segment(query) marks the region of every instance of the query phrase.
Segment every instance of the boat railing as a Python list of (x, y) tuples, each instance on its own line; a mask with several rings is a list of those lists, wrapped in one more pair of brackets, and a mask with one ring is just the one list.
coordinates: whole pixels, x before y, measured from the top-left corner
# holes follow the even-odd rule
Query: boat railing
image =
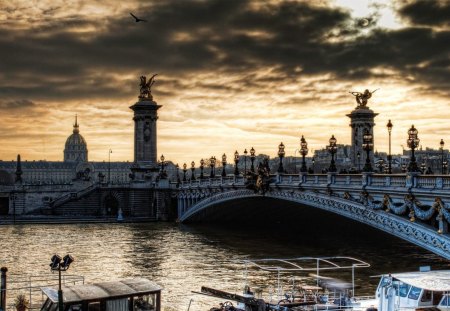
[[(29, 310), (40, 310), (41, 307), (44, 301), (44, 297), (41, 292), (41, 287), (53, 287), (57, 288), (59, 284), (58, 274), (52, 275), (19, 276), (13, 274), (9, 274), (6, 292), (6, 309), (12, 311), (16, 310), (14, 303), (15, 298), (20, 294), (24, 294), (29, 302)], [(67, 275), (62, 275), (61, 280), (62, 285), (68, 286), (73, 285), (84, 284), (84, 277), (82, 276), (66, 274)]]

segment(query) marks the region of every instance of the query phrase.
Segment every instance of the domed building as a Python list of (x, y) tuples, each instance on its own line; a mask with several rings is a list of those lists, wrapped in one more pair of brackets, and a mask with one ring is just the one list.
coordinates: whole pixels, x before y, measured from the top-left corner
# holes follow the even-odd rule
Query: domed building
[(88, 152), (87, 145), (85, 140), (81, 134), (79, 134), (79, 126), (77, 122), (77, 115), (75, 119), (75, 123), (73, 126), (73, 132), (67, 139), (65, 144), (64, 155), (64, 162), (88, 162)]

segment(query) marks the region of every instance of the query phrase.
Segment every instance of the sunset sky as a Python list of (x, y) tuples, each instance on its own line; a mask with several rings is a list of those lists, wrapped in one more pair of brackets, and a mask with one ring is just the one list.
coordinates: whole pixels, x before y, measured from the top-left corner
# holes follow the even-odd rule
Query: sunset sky
[[(108, 149), (113, 149), (111, 161), (133, 161), (133, 124), (130, 106), (136, 102), (139, 91), (139, 76), (158, 73), (152, 94), (160, 106), (158, 126), (158, 154), (163, 153), (168, 160), (181, 163), (226, 153), (230, 158), (236, 149), (241, 153), (253, 146), (257, 152), (275, 156), (279, 142), (286, 144), (286, 156), (294, 155), (299, 146), (299, 138), (303, 134), (313, 151), (324, 147), (333, 133), (341, 144), (350, 144), (349, 120), (345, 115), (356, 107), (355, 98), (348, 92), (378, 89), (367, 105), (376, 112), (375, 149), (387, 152), (388, 140), (386, 124), (390, 118), (393, 124), (393, 153), (401, 152), (401, 145), (406, 146), (407, 130), (413, 124), (418, 128), (422, 146), (437, 148), (442, 137), (450, 147), (450, 0), (413, 0), (409, 1), (351, 0), (265, 1), (227, 0), (194, 1), (182, 0), (127, 1), (48, 0), (1, 0), (0, 8), (0, 159), (13, 160), (19, 152), (24, 160), (62, 160), (65, 140), (71, 134), (75, 113), (80, 124), (80, 132), (87, 140), (90, 161), (108, 160)], [(135, 23), (129, 12), (149, 21)]]

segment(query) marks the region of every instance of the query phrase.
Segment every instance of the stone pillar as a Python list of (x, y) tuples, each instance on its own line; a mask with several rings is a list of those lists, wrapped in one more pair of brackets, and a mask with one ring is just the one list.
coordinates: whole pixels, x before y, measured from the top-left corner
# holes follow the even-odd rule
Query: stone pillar
[[(135, 123), (134, 134), (134, 163), (132, 169), (133, 176), (136, 181), (147, 179), (149, 178), (149, 172), (158, 172), (157, 153), (157, 120), (158, 118), (157, 111), (161, 106), (154, 101), (150, 91), (151, 84), (142, 84), (142, 76), (141, 78), (141, 94), (138, 101), (134, 105), (129, 108), (134, 111), (134, 115), (133, 119)], [(153, 78), (149, 81), (153, 81)]]
[[(351, 135), (351, 152), (350, 157), (352, 164), (357, 170), (358, 168), (363, 169), (366, 159), (366, 151), (364, 151), (362, 147), (363, 141), (363, 136), (366, 128), (373, 137), (373, 128), (375, 125), (374, 119), (378, 114), (373, 111), (364, 105), (358, 105), (351, 113), (346, 115), (350, 118), (350, 127), (352, 128)], [(370, 151), (370, 160), (373, 168), (374, 166), (374, 160), (373, 156), (375, 148), (375, 142), (374, 147), (372, 151)], [(357, 155), (359, 151), (360, 155), (359, 161)]]

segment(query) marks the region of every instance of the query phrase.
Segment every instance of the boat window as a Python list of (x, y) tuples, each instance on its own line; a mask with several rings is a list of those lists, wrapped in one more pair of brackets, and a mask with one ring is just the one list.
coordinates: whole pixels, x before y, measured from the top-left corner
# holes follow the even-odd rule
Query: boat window
[(421, 302), (430, 302), (432, 299), (432, 292), (428, 290), (424, 290), (424, 292), (421, 298)]
[(411, 286), (410, 285), (405, 283), (401, 283), (399, 287), (399, 294), (397, 294), (401, 297), (406, 297), (409, 291)]
[(450, 306), (450, 296), (448, 295), (444, 295), (440, 304), (442, 306)]
[(71, 305), (68, 310), (69, 311), (81, 311), (82, 309), (82, 304), (73, 304), (75, 305)]
[(89, 303), (88, 307), (88, 311), (100, 311), (101, 309), (100, 302), (91, 302), (93, 303)]
[(412, 286), (408, 296), (408, 298), (415, 300), (417, 300), (418, 299), (422, 289), (420, 288), (419, 288)]
[(144, 295), (142, 296), (138, 296), (138, 297), (134, 299), (134, 311), (148, 311), (155, 310), (155, 302), (154, 295)]

